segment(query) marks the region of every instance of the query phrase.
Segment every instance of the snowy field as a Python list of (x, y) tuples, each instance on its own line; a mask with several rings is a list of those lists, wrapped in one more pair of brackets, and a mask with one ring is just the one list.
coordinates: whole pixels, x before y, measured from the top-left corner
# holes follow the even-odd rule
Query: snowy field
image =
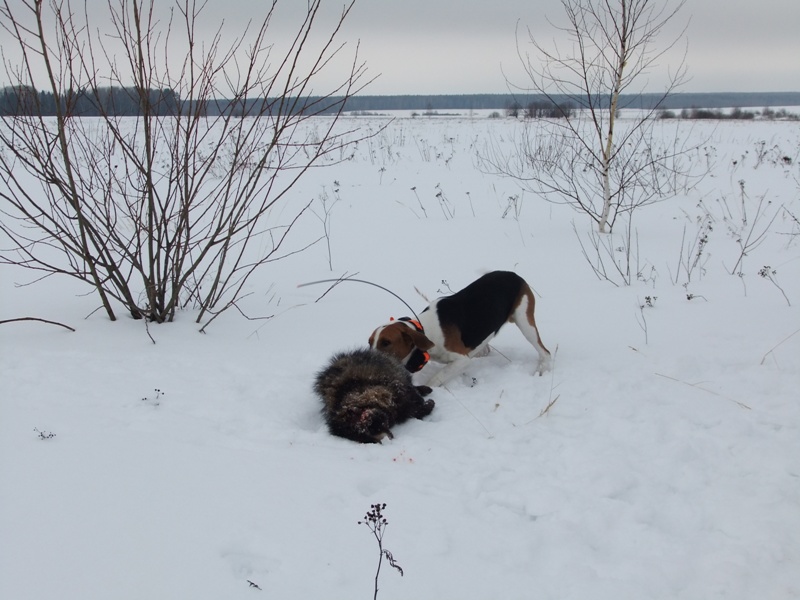
[[(800, 146), (800, 122), (665, 123), (704, 144), (690, 157), (692, 167), (709, 175), (677, 197), (636, 211), (637, 275), (629, 287), (596, 278), (575, 238), (592, 230), (587, 217), (520, 190), (514, 181), (482, 174), (475, 158), (489, 139), (507, 146), (522, 123), (476, 115), (411, 119), (405, 113), (358, 149), (352, 160), (307, 174), (275, 219), (314, 199), (290, 241), (294, 249), (323, 236), (312, 248), (268, 265), (251, 281), (241, 308), (253, 321), (231, 310), (200, 334), (190, 312), (180, 313), (176, 323), (149, 327), (129, 319), (109, 322), (86, 287), (55, 277), (21, 288), (36, 275), (5, 265), (0, 272), (0, 320), (30, 316), (63, 322), (77, 332), (31, 321), (0, 325), (0, 597), (4, 600), (371, 599), (378, 556), (376, 541), (360, 521), (373, 503), (387, 503), (385, 544), (404, 571), (404, 577), (383, 562), (379, 599), (771, 599), (800, 598)], [(429, 298), (456, 290), (494, 268), (513, 270), (525, 277), (537, 293), (537, 320), (544, 344), (554, 353), (554, 369), (541, 378), (533, 374), (536, 354), (514, 327), (502, 330), (489, 356), (474, 361), (464, 376), (435, 391), (432, 416), (395, 427), (395, 439), (364, 446), (328, 435), (311, 388), (314, 375), (336, 351), (363, 346), (375, 326), (409, 313), (401, 301), (374, 287), (353, 283), (296, 287), (302, 283), (349, 274), (387, 287), (420, 311)], [(730, 273), (742, 253), (740, 241), (763, 231), (763, 239), (742, 258), (739, 275)], [(386, 119), (349, 116), (348, 121), (376, 131)]]

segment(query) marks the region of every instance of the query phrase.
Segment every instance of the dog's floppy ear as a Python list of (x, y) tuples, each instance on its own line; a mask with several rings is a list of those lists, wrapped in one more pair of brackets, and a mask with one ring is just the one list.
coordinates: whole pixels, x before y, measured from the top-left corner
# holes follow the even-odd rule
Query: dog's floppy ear
[(421, 350), (426, 351), (433, 347), (434, 343), (421, 332), (414, 329), (404, 328), (402, 336), (410, 340), (412, 344)]

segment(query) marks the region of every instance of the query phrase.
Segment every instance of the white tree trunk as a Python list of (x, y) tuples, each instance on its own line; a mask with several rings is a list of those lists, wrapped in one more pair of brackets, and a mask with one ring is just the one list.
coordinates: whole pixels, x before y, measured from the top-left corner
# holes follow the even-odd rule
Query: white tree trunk
[(606, 233), (607, 229), (608, 221), (611, 210), (610, 164), (608, 157), (604, 157), (604, 162), (602, 170), (603, 186), (603, 207), (598, 225), (598, 229), (600, 233)]
[(617, 25), (619, 33), (619, 46), (616, 63), (613, 74), (613, 86), (609, 111), (608, 131), (603, 152), (602, 172), (603, 178), (603, 208), (598, 226), (600, 232), (605, 234), (611, 212), (610, 172), (614, 148), (614, 136), (619, 99), (623, 85), (623, 78), (629, 50), (628, 45), (629, 41), (628, 0), (620, 0), (621, 16)]

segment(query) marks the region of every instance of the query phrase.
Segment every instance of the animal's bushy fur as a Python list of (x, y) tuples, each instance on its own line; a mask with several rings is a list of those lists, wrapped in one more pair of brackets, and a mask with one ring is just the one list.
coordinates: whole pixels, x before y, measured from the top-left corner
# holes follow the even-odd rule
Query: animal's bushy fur
[(392, 438), (391, 427), (412, 417), (420, 419), (430, 414), (435, 404), (433, 400), (422, 398), (432, 390), (428, 387), (415, 387), (412, 383), (411, 376), (402, 364), (392, 356), (369, 349), (360, 349), (336, 354), (327, 366), (316, 375), (314, 389), (323, 401), (322, 412), (331, 434), (364, 443), (376, 443), (386, 436)]

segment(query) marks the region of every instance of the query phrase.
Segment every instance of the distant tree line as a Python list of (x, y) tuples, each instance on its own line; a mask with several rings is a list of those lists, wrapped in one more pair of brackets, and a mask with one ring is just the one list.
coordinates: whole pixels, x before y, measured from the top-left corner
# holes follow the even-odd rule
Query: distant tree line
[(530, 102), (523, 108), (519, 102), (513, 101), (506, 109), (506, 115), (510, 117), (517, 118), (521, 116), (527, 119), (559, 119), (572, 117), (575, 111), (575, 107), (573, 103), (567, 101), (558, 103), (548, 100), (535, 100)]
[[(444, 111), (451, 110), (504, 110), (513, 105), (518, 105), (521, 111), (533, 103), (543, 103), (562, 105), (569, 102), (570, 97), (554, 95), (549, 99), (537, 94), (462, 94), (460, 95), (387, 95), (383, 96), (361, 95), (349, 98), (346, 105), (346, 111), (372, 111), (405, 110), (423, 112), (434, 110)], [(662, 94), (620, 94), (618, 109), (646, 109), (659, 108), (676, 110), (695, 107), (713, 108), (744, 107), (760, 108), (765, 107), (800, 106), (800, 92), (783, 92), (747, 93), (726, 92), (722, 93), (675, 93), (664, 98)], [(598, 108), (607, 108), (607, 100), (599, 99)]]
[[(330, 107), (321, 112), (316, 104), (323, 99), (312, 97), (303, 99), (253, 98), (232, 100), (222, 99), (206, 99), (200, 105), (194, 101), (180, 98), (172, 89), (149, 90), (143, 95), (135, 88), (108, 87), (96, 90), (81, 89), (67, 93), (61, 98), (62, 110), (76, 116), (97, 116), (103, 113), (124, 116), (137, 116), (141, 114), (142, 103), (146, 102), (160, 115), (168, 115), (193, 113), (214, 116), (228, 114), (244, 117), (249, 115), (271, 113), (273, 106), (285, 110), (288, 103), (292, 115), (310, 111), (316, 114), (336, 113), (339, 107), (334, 96), (325, 98)], [(529, 118), (561, 118), (569, 116), (577, 108), (565, 98), (554, 97), (550, 99), (537, 95), (481, 94), (457, 95), (389, 95), (385, 96), (361, 95), (340, 99), (346, 111), (359, 112), (398, 110), (422, 111), (473, 110), (499, 109)], [(800, 106), (800, 92), (777, 92), (773, 93), (677, 93), (666, 98), (656, 94), (621, 95), (619, 108), (652, 109), (660, 99), (659, 108), (666, 110), (694, 109), (707, 110), (730, 107)], [(23, 86), (10, 86), (0, 89), (0, 115), (31, 114), (31, 110), (44, 116), (56, 114), (56, 106), (52, 94)]]
[[(114, 116), (139, 116), (146, 114), (153, 116), (170, 116), (190, 114), (204, 116), (214, 116), (228, 115), (236, 117), (259, 116), (274, 114), (337, 114), (343, 104), (349, 104), (348, 99), (330, 96), (320, 97), (255, 98), (184, 100), (172, 89), (141, 90), (134, 87), (105, 87), (96, 89), (84, 88), (65, 92), (60, 98), (62, 114), (81, 117)], [(51, 92), (39, 91), (29, 86), (8, 86), (0, 89), (0, 116), (55, 116), (57, 112), (56, 100)]]
[[(59, 98), (61, 113), (76, 116), (99, 116), (104, 114), (120, 116), (137, 116), (143, 113), (143, 106), (147, 103), (149, 112), (158, 116), (175, 115), (180, 108), (180, 100), (177, 94), (171, 89), (141, 91), (135, 88), (109, 87), (93, 90), (85, 89), (69, 90)], [(28, 86), (7, 86), (0, 91), (0, 116), (22, 115), (55, 116), (58, 108), (55, 96), (50, 92), (37, 90)]]
[(759, 117), (765, 120), (787, 120), (796, 121), (800, 118), (797, 114), (789, 112), (786, 108), (774, 109), (769, 107), (765, 107), (760, 111), (756, 111), (746, 110), (740, 107), (735, 107), (727, 112), (719, 108), (705, 108), (694, 107), (681, 109), (679, 113), (671, 110), (662, 110), (659, 114), (659, 118), (664, 119), (672, 119), (676, 118), (696, 120), (753, 120)]

